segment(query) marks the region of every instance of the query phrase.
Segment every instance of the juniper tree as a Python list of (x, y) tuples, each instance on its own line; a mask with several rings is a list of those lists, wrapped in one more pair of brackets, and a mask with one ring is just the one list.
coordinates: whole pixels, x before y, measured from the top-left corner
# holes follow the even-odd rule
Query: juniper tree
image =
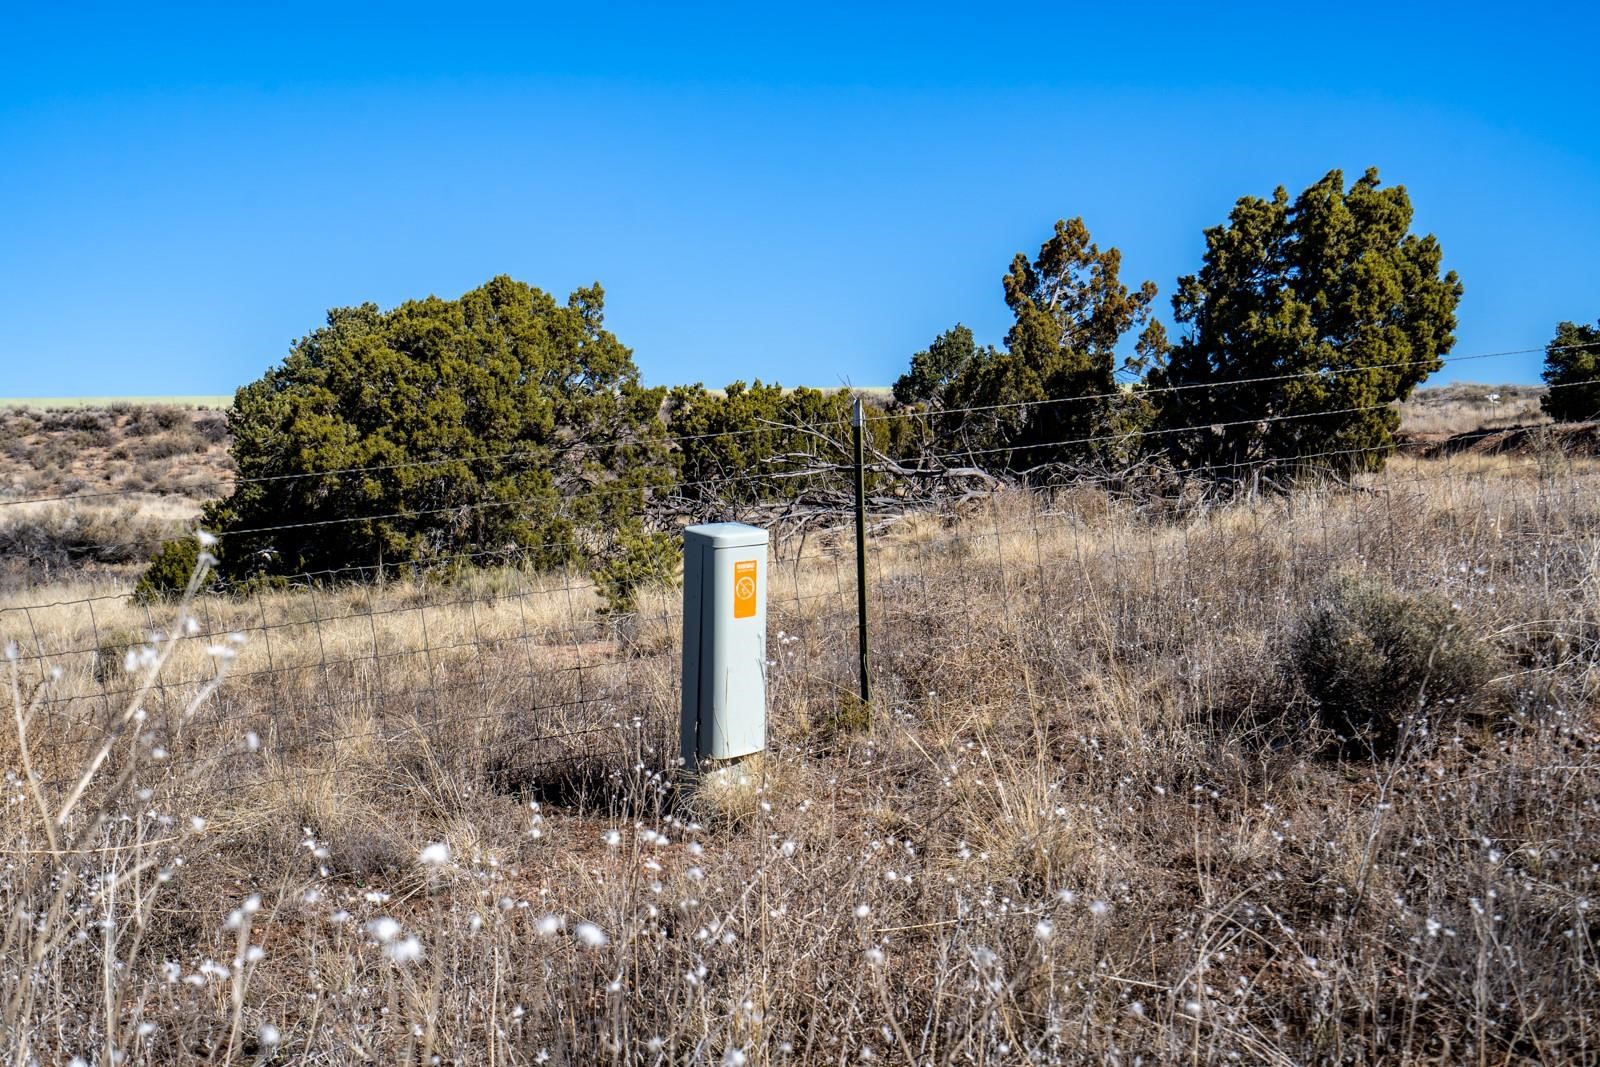
[(1454, 271), (1440, 273), (1442, 252), (1436, 237), (1411, 234), (1412, 204), (1404, 186), (1380, 187), (1378, 172), (1372, 168), (1346, 189), (1342, 172), (1334, 170), (1292, 200), (1281, 186), (1269, 200), (1251, 196), (1238, 199), (1226, 224), (1205, 230), (1207, 248), (1200, 272), (1181, 278), (1172, 305), (1184, 333), (1149, 383), (1175, 390), (1159, 393), (1161, 441), (1183, 465), (1230, 477), (1264, 465), (1323, 469), (1343, 474), (1380, 467), (1392, 448), (1399, 415), (1393, 406), (1439, 367), (1454, 343), (1455, 310), (1463, 289)]
[(959, 323), (934, 339), (927, 348), (914, 354), (907, 372), (894, 383), (892, 394), (896, 403), (903, 406), (920, 406), (934, 412), (946, 406), (949, 391), (968, 369), (977, 362), (993, 359), (996, 354), (992, 347), (979, 348), (970, 328)]
[(1594, 326), (1563, 321), (1558, 326), (1555, 337), (1547, 347), (1543, 380), (1551, 388), (1541, 400), (1542, 409), (1556, 421), (1586, 421), (1600, 418), (1600, 321)]
[[(1120, 279), (1121, 253), (1117, 248), (1100, 249), (1081, 218), (1059, 221), (1034, 258), (1018, 252), (1003, 280), (1004, 298), (1014, 317), (1003, 350), (977, 347), (965, 327), (954, 327), (913, 359), (911, 372), (897, 384), (897, 399), (952, 409), (952, 415), (931, 417), (936, 439), (945, 450), (981, 452), (989, 465), (1017, 469), (1058, 462), (1078, 463), (1119, 456), (1128, 450), (1127, 432), (1138, 428), (1141, 406), (1137, 398), (1118, 387), (1118, 371), (1138, 369), (1142, 360), (1165, 347), (1160, 326), (1149, 319), (1156, 288), (1151, 281), (1131, 290)], [(1131, 330), (1144, 325), (1135, 359), (1120, 359), (1116, 348)]]
[[(666, 410), (681, 469), (683, 498), (692, 503), (691, 512), (702, 518), (739, 516), (748, 506), (781, 498), (801, 498), (810, 492), (844, 485), (843, 475), (831, 469), (851, 460), (848, 450), (853, 394), (845, 390), (826, 391), (807, 387), (789, 388), (757, 380), (751, 385), (738, 380), (716, 393), (699, 384), (676, 387), (668, 393)], [(869, 418), (868, 443), (879, 449), (892, 449), (897, 425)]]
[(604, 328), (602, 288), (578, 288), (563, 305), (540, 290), (502, 275), (452, 301), (429, 296), (382, 312), (374, 303), (331, 310), (324, 325), (297, 342), (282, 363), (237, 392), (229, 417), (238, 483), (231, 495), (206, 507), (205, 522), (222, 535), (221, 552), (225, 579), (327, 572), (358, 576), (417, 564), (513, 562), (541, 567), (600, 563), (652, 536), (643, 527), (645, 497), (673, 478), (660, 413), (663, 390), (642, 388), (630, 351)]

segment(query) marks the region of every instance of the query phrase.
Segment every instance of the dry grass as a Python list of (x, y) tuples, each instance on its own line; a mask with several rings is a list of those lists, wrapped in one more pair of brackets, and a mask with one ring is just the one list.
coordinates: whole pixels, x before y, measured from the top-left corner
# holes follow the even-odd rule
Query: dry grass
[(0, 408), (0, 587), (42, 583), (82, 571), (127, 577), (152, 555), (160, 540), (192, 524), (204, 500), (227, 492), (232, 471), (225, 414), (219, 410), (164, 405), (120, 404), (102, 408), (13, 406)]
[[(1585, 1062), (1600, 1056), (1595, 856), (1600, 853), (1600, 737), (1594, 707), (1600, 639), (1600, 471), (1590, 459), (1472, 456), (1400, 460), (1358, 492), (1309, 492), (1172, 517), (1084, 489), (1052, 500), (1012, 494), (949, 517), (918, 516), (890, 525), (871, 554), (876, 708), (869, 724), (854, 705), (853, 544), (839, 533), (777, 542), (770, 565), (770, 749), (752, 785), (712, 797), (675, 790), (678, 595), (656, 589), (632, 619), (605, 618), (586, 579), (499, 571), (461, 582), (293, 590), (185, 605), (194, 635), (150, 645), (150, 631), (186, 632), (98, 578), (0, 597), (0, 638), (16, 642), (18, 695), (33, 710), (0, 746), (9, 773), (0, 1034), (13, 1062), (242, 1063), (588, 1063)], [(1436, 708), (1393, 761), (1337, 758), (1278, 663), (1283, 637), (1317, 589), (1345, 573), (1450, 597), (1498, 664), (1496, 681), (1468, 703)], [(73, 810), (61, 817), (87, 759), (104, 749), (107, 760)]]
[(1411, 434), (1463, 434), (1483, 430), (1547, 424), (1550, 420), (1541, 410), (1540, 401), (1545, 391), (1543, 387), (1520, 385), (1495, 386), (1458, 383), (1418, 390), (1411, 399), (1400, 405), (1402, 433)]

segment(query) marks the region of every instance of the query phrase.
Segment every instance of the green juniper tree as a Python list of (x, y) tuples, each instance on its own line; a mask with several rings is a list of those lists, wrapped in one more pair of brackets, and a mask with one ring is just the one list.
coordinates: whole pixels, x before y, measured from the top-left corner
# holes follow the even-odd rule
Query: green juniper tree
[[(716, 393), (699, 384), (676, 387), (668, 393), (666, 409), (682, 475), (681, 496), (701, 518), (738, 516), (746, 507), (782, 498), (798, 498), (810, 491), (843, 485), (843, 475), (831, 469), (851, 459), (848, 449), (853, 394), (846, 390), (826, 391), (807, 387), (789, 388), (756, 380), (752, 385), (737, 381)], [(893, 428), (881, 419), (869, 419), (867, 440), (877, 449), (891, 448)]]
[[(1438, 368), (1454, 343), (1455, 310), (1463, 289), (1454, 271), (1441, 274), (1441, 250), (1435, 237), (1411, 234), (1412, 206), (1404, 186), (1381, 188), (1375, 168), (1346, 188), (1342, 172), (1334, 170), (1292, 200), (1281, 186), (1270, 200), (1247, 196), (1238, 200), (1226, 224), (1206, 230), (1206, 254), (1199, 273), (1181, 278), (1173, 302), (1176, 320), (1187, 330), (1149, 380), (1160, 392), (1159, 440), (1179, 462), (1229, 479), (1272, 464), (1299, 471), (1311, 467), (1341, 475), (1380, 467), (1391, 450), (1399, 416), (1393, 406)], [(1276, 379), (1238, 385), (1227, 383), (1258, 378)]]
[[(975, 345), (970, 331), (959, 325), (936, 339), (929, 349), (914, 356), (910, 371), (896, 383), (896, 400), (952, 413), (928, 417), (938, 448), (979, 453), (987, 466), (1023, 470), (1048, 463), (1080, 463), (1124, 458), (1130, 447), (1129, 432), (1139, 428), (1144, 409), (1137, 396), (1118, 387), (1118, 372), (1138, 369), (1144, 360), (1166, 348), (1161, 326), (1149, 318), (1156, 287), (1148, 280), (1132, 291), (1120, 279), (1121, 253), (1117, 248), (1099, 249), (1081, 218), (1059, 221), (1033, 260), (1018, 252), (1003, 280), (1005, 299), (1014, 317), (1004, 351)], [(1143, 325), (1135, 359), (1119, 359), (1116, 348), (1127, 333)]]
[(597, 286), (576, 290), (566, 302), (503, 275), (453, 301), (430, 296), (384, 311), (372, 304), (329, 311), (326, 324), (300, 340), (281, 364), (237, 392), (229, 418), (238, 483), (231, 495), (208, 506), (203, 521), (219, 535), (224, 580), (325, 573), (356, 575), (463, 560), (478, 564), (515, 563), (542, 567), (604, 564), (623, 552), (661, 558), (659, 540), (644, 527), (646, 496), (673, 480), (660, 412), (664, 391), (642, 388), (630, 352), (603, 326), (603, 291)]
[(934, 339), (928, 348), (913, 355), (907, 372), (894, 383), (892, 393), (894, 401), (903, 407), (920, 406), (930, 411), (936, 411), (946, 406), (949, 392), (967, 370), (977, 363), (993, 360), (998, 354), (991, 346), (979, 347), (970, 328), (959, 323)]
[(1554, 338), (1547, 347), (1543, 379), (1551, 388), (1541, 400), (1542, 409), (1556, 421), (1584, 421), (1600, 419), (1600, 321), (1594, 326), (1569, 322), (1561, 322)]

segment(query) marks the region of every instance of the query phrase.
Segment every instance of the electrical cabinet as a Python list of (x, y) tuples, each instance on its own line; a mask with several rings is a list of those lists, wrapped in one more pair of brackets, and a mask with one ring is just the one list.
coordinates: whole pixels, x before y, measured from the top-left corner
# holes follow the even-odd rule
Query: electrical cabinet
[(766, 674), (766, 621), (768, 532), (742, 523), (727, 522), (694, 526), (684, 530), (684, 567), (681, 753), (685, 767), (693, 773), (706, 761), (728, 760), (758, 752), (765, 748)]

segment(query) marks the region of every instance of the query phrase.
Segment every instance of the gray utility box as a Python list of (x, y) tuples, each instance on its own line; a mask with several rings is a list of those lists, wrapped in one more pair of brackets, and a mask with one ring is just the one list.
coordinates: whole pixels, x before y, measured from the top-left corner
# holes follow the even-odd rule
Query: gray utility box
[(762, 751), (765, 746), (766, 602), (767, 531), (740, 523), (727, 522), (694, 526), (684, 530), (684, 570), (681, 752), (685, 767), (693, 773), (706, 761), (727, 760)]

